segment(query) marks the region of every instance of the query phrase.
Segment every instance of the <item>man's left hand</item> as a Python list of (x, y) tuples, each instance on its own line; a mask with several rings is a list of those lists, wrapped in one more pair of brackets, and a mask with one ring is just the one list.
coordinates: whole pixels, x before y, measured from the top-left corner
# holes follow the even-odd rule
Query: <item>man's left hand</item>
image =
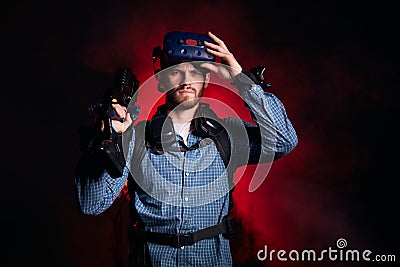
[(207, 47), (207, 52), (210, 54), (220, 58), (222, 64), (208, 63), (202, 63), (201, 66), (215, 73), (221, 77), (227, 80), (233, 80), (237, 75), (241, 73), (242, 68), (238, 62), (222, 40), (212, 33), (208, 31), (208, 35), (216, 44), (204, 41), (205, 46)]

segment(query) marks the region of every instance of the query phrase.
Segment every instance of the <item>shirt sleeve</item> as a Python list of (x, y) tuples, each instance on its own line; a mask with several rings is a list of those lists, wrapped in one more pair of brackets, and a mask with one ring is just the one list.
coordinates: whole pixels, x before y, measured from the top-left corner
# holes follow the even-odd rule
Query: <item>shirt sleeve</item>
[(262, 163), (280, 158), (286, 155), (295, 148), (298, 142), (297, 134), (291, 122), (288, 117), (283, 104), (275, 95), (269, 92), (265, 92), (259, 85), (252, 83), (239, 87), (239, 92), (251, 114), (252, 118), (259, 129), (260, 137), (260, 153), (259, 162)]
[(132, 134), (127, 144), (128, 151), (126, 155), (126, 163), (124, 168), (120, 177), (113, 177), (105, 170), (98, 176), (84, 175), (86, 176), (78, 175), (75, 178), (75, 183), (79, 207), (82, 213), (89, 215), (98, 215), (107, 210), (118, 196), (123, 188), (130, 172), (130, 165), (129, 163), (132, 157), (135, 140), (135, 128), (131, 126), (132, 130)]

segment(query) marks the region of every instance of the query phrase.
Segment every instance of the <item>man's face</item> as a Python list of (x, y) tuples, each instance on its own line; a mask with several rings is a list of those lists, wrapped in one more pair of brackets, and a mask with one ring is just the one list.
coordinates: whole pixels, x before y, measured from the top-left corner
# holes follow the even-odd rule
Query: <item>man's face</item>
[(174, 108), (179, 105), (179, 109), (188, 109), (196, 106), (200, 99), (203, 93), (204, 88), (207, 87), (209, 79), (209, 73), (205, 74), (198, 69), (190, 63), (181, 63), (181, 64), (174, 66), (163, 71), (161, 81), (164, 87), (168, 90), (166, 94), (167, 99), (167, 103), (171, 104)]

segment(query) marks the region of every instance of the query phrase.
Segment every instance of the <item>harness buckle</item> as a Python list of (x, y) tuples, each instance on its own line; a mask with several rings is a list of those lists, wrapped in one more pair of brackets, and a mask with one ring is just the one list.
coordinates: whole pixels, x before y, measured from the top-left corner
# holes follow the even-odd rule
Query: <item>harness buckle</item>
[(222, 234), (225, 238), (229, 239), (233, 237), (235, 233), (236, 229), (236, 227), (234, 219), (229, 217), (225, 217), (223, 220), (223, 226), (225, 231), (226, 232)]
[(192, 233), (188, 233), (186, 234), (178, 234), (173, 236), (173, 241), (174, 247), (178, 248), (181, 247), (189, 245), (191, 245), (195, 242), (193, 242), (193, 237)]

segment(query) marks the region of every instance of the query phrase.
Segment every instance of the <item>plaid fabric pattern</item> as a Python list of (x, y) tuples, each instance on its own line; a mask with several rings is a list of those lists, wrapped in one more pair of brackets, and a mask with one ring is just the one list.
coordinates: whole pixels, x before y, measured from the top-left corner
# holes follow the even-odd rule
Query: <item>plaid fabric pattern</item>
[[(143, 176), (137, 181), (140, 185), (131, 193), (131, 207), (136, 209), (147, 230), (155, 232), (175, 234), (193, 232), (219, 223), (228, 212), (229, 200), (229, 180), (233, 177), (233, 173), (228, 173), (214, 143), (210, 143), (201, 148), (184, 152), (177, 152), (169, 151), (157, 156), (148, 150), (141, 164)], [(263, 91), (261, 87), (253, 85), (250, 90), (242, 92), (242, 96), (252, 113), (254, 119), (260, 128), (263, 140), (261, 150), (261, 159), (264, 153), (270, 155), (272, 151), (282, 156), (290, 152), (297, 145), (297, 135), (285, 112), (283, 105), (275, 95)], [(216, 237), (200, 241), (190, 246), (178, 248), (148, 243), (153, 266), (232, 266), (232, 259), (228, 240), (220, 235)], [(114, 179), (110, 177), (106, 171), (97, 179), (82, 177), (77, 177), (76, 184), (82, 212), (86, 214), (97, 215), (107, 209), (118, 195), (129, 175), (128, 163), (124, 170), (122, 177)], [(195, 144), (201, 138), (190, 133), (188, 139), (188, 146)], [(127, 163), (131, 159), (133, 151), (135, 133), (129, 145)], [(252, 125), (233, 118), (227, 118), (232, 123), (241, 123), (247, 126)]]

